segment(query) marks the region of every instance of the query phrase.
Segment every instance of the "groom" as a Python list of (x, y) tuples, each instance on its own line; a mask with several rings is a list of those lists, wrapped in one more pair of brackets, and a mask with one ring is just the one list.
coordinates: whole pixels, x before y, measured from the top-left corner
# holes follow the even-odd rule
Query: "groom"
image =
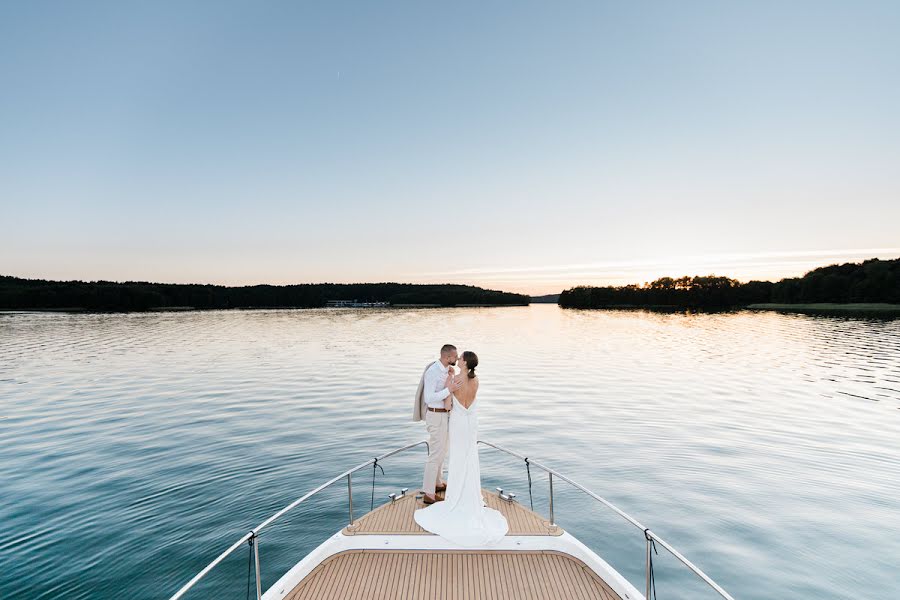
[(424, 470), (423, 487), (425, 504), (431, 504), (438, 501), (434, 492), (446, 490), (446, 484), (441, 481), (444, 460), (447, 453), (449, 410), (444, 408), (444, 400), (460, 387), (461, 383), (451, 383), (449, 387), (445, 386), (450, 366), (455, 365), (458, 358), (456, 346), (446, 344), (441, 348), (440, 359), (430, 364), (424, 371), (417, 390), (413, 416), (414, 421), (424, 420), (429, 436), (429, 453)]

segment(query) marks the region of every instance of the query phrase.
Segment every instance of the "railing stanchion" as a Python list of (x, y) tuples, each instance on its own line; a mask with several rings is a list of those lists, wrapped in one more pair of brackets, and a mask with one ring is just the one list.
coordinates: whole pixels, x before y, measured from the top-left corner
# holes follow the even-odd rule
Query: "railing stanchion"
[(254, 533), (254, 542), (253, 546), (254, 554), (255, 567), (256, 577), (256, 588), (257, 600), (261, 600), (262, 596), (261, 591), (261, 578), (259, 554), (259, 538)]
[(354, 524), (353, 508), (352, 491), (352, 473), (348, 473), (347, 476), (348, 496), (349, 514), (349, 525), (352, 527)]
[(550, 521), (550, 526), (555, 528), (554, 507), (553, 481), (553, 473), (548, 471), (549, 479), (549, 499)]

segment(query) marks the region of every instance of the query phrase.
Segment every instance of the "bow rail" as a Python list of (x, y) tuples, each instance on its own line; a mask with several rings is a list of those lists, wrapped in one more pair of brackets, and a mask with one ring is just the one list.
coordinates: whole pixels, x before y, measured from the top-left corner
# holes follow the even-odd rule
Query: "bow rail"
[[(553, 482), (554, 478), (564, 481), (610, 509), (642, 532), (646, 540), (646, 600), (650, 599), (652, 591), (655, 596), (652, 557), (655, 542), (660, 545), (726, 600), (735, 599), (700, 569), (667, 542), (641, 523), (613, 504), (570, 478), (543, 464), (504, 447), (478, 439), (478, 443), (522, 460), (528, 465), (532, 465), (548, 474), (549, 486), (549, 523), (555, 526)], [(257, 600), (262, 600), (258, 536), (261, 531), (282, 516), (315, 495), (345, 478), (347, 482), (349, 525), (354, 526), (354, 516), (352, 494), (352, 474), (375, 464), (384, 459), (421, 445), (428, 447), (428, 442), (424, 440), (401, 447), (369, 460), (338, 475), (295, 500), (265, 520), (239, 539), (219, 555), (172, 596), (169, 600), (179, 600), (222, 561), (242, 546), (245, 542), (251, 545), (255, 566)]]

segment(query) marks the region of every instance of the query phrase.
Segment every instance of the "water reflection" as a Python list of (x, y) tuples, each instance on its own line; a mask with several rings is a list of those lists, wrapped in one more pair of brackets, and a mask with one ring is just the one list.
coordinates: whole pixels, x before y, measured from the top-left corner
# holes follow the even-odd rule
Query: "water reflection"
[[(0, 591), (0, 597), (112, 598), (125, 593), (139, 600), (166, 597), (232, 541), (298, 495), (373, 454), (421, 438), (421, 427), (409, 421), (412, 395), (425, 362), (448, 340), (480, 356), (482, 436), (544, 460), (609, 498), (666, 537), (738, 598), (882, 597), (900, 594), (894, 568), (900, 561), (900, 540), (883, 532), (900, 530), (900, 322), (767, 313), (675, 314), (614, 311), (570, 311), (541, 305), (506, 309), (247, 311), (111, 315), (0, 314)], [(572, 490), (560, 489), (557, 518), (639, 585), (643, 575), (643, 537)], [(261, 542), (267, 583), (342, 524), (346, 508), (337, 492), (294, 516)], [(483, 453), (485, 481), (528, 495), (525, 466)], [(420, 458), (396, 457), (378, 483), (378, 496), (419, 480)], [(205, 591), (243, 597), (246, 568), (244, 557), (229, 562)], [(667, 598), (705, 598), (698, 589), (676, 594), (674, 585), (693, 586), (689, 575), (660, 559), (659, 585)], [(546, 481), (534, 480), (535, 509), (546, 510)], [(368, 506), (370, 490), (360, 487), (357, 506)]]

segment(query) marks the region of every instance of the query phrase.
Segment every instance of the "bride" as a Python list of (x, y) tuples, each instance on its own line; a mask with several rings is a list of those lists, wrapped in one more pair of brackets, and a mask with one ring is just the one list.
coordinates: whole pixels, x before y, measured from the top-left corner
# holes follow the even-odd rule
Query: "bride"
[(447, 486), (444, 500), (415, 511), (414, 519), (423, 528), (461, 546), (484, 546), (499, 542), (508, 531), (508, 523), (501, 513), (485, 506), (482, 495), (479, 458), (476, 445), (477, 439), (477, 415), (476, 396), (479, 383), (474, 371), (479, 361), (474, 352), (464, 351), (459, 361), (460, 375), (447, 375), (462, 385), (447, 398), (446, 407), (450, 408), (448, 437), (449, 455)]

